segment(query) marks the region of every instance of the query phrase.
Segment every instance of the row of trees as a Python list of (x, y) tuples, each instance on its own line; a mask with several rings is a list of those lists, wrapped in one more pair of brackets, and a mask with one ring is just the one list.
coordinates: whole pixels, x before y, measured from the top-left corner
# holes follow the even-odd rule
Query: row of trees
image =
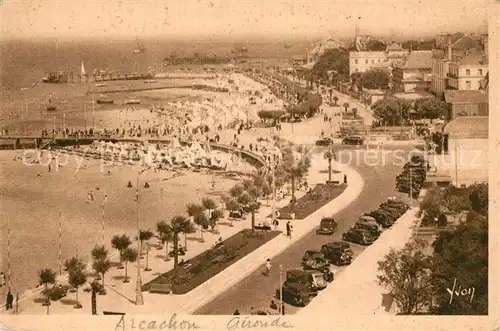
[(390, 75), (388, 70), (381, 68), (373, 69), (367, 71), (363, 73), (359, 72), (356, 72), (351, 75), (351, 81), (360, 91), (362, 88), (369, 89), (379, 89), (384, 90), (389, 88), (390, 80)]
[[(443, 210), (438, 207), (443, 206), (450, 212), (458, 212), (467, 211), (466, 219), (457, 226), (455, 231), (451, 232), (442, 231), (432, 245), (434, 250), (431, 256), (422, 252), (427, 245), (426, 241), (416, 240), (409, 243), (401, 250), (392, 250), (379, 264), (378, 282), (389, 290), (400, 314), (474, 315), (488, 315), (488, 184), (479, 184), (464, 188), (451, 187), (444, 190), (436, 189), (430, 191), (428, 197), (422, 202), (421, 209), (424, 213), (433, 213), (442, 215)], [(454, 290), (474, 289), (474, 296), (469, 291), (466, 297), (456, 295), (452, 301), (449, 290), (455, 286)]]
[(376, 119), (387, 125), (399, 125), (411, 118), (414, 119), (429, 119), (431, 120), (438, 119), (446, 115), (447, 109), (446, 103), (435, 98), (423, 99), (412, 102), (405, 100), (398, 99), (392, 96), (388, 96), (374, 103), (371, 108)]

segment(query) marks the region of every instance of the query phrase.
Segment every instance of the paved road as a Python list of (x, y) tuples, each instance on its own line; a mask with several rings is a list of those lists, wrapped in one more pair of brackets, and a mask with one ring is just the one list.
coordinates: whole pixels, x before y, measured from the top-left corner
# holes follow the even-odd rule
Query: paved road
[[(332, 241), (339, 240), (342, 233), (353, 224), (357, 217), (364, 212), (368, 212), (374, 209), (384, 200), (388, 197), (398, 195), (395, 190), (395, 176), (401, 171), (402, 165), (392, 165), (391, 161), (394, 156), (387, 153), (385, 166), (374, 167), (360, 162), (358, 166), (355, 162), (350, 164), (365, 179), (365, 185), (361, 194), (349, 207), (334, 215), (339, 223), (339, 228), (336, 234), (332, 236), (318, 236), (313, 231), (281, 254), (274, 258), (272, 262), (275, 268), (270, 277), (263, 277), (260, 268), (243, 280), (208, 304), (198, 310), (195, 314), (217, 315), (232, 314), (236, 308), (243, 314), (249, 313), (251, 307), (260, 308), (268, 308), (276, 290), (279, 286), (279, 274), (276, 267), (283, 264), (285, 270), (300, 267), (300, 261), (305, 250), (310, 249), (318, 249), (325, 243)], [(299, 308), (287, 305), (284, 311), (288, 314), (296, 312)], [(362, 251), (362, 247), (354, 247), (355, 255)], [(355, 157), (363, 157), (363, 152), (351, 154)]]

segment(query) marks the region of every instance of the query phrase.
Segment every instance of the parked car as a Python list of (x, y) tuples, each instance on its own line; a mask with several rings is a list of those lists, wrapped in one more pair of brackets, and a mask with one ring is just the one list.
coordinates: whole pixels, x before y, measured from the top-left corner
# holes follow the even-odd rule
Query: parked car
[(332, 139), (328, 137), (324, 137), (326, 138), (322, 138), (316, 141), (315, 144), (318, 146), (329, 146), (333, 144), (334, 143)]
[(400, 198), (398, 197), (390, 197), (389, 196), (388, 201), (399, 204), (403, 205), (407, 211), (410, 208), (411, 207)]
[(304, 254), (302, 261), (302, 265), (305, 270), (315, 270), (323, 273), (323, 278), (328, 282), (334, 281), (334, 275), (330, 268), (330, 263), (324, 256), (322, 252), (311, 250), (307, 250)]
[(326, 235), (332, 235), (338, 227), (338, 223), (336, 222), (334, 218), (328, 217), (330, 218), (322, 218), (320, 222), (320, 224), (317, 230), (316, 231), (317, 234)]
[(343, 234), (343, 240), (355, 243), (362, 245), (371, 245), (374, 241), (374, 239), (367, 230), (360, 229), (358, 228), (353, 227)]
[(295, 270), (288, 270), (286, 276), (286, 282), (299, 283), (306, 285), (311, 291), (311, 295), (317, 295), (317, 291), (326, 288), (327, 284), (325, 280), (322, 272), (314, 271), (306, 271), (297, 269)]
[(331, 263), (337, 265), (347, 265), (351, 264), (353, 255), (352, 249), (351, 249), (349, 244), (344, 242), (336, 241), (338, 242), (333, 242), (325, 244), (321, 247), (321, 251), (326, 259)]
[(349, 136), (342, 139), (342, 144), (351, 145), (362, 145), (364, 144), (364, 140), (363, 137), (359, 136)]
[(282, 290), (283, 298), (281, 296), (280, 289), (276, 289), (276, 297), (278, 300), (282, 300), (293, 305), (300, 306), (306, 306), (310, 303), (311, 299), (310, 289), (304, 284), (298, 283), (285, 282), (282, 286)]
[(376, 225), (369, 223), (360, 222), (358, 221), (354, 226), (354, 228), (359, 229), (365, 230), (369, 232), (369, 233), (374, 239), (378, 239), (380, 237), (381, 231), (379, 230), (379, 226), (378, 224)]
[(378, 224), (375, 218), (366, 215), (362, 215), (359, 217), (357, 222), (362, 223), (369, 224), (374, 226), (378, 228), (379, 231), (383, 230), (382, 229), (381, 225)]
[(376, 222), (384, 228), (388, 228), (392, 226), (393, 223), (390, 217), (390, 215), (388, 215), (381, 213), (378, 211), (373, 211), (369, 213), (364, 214), (366, 215), (375, 218)]
[(382, 204), (381, 204), (379, 208), (380, 209), (384, 210), (391, 213), (391, 217), (393, 218), (394, 222), (398, 219), (401, 215), (400, 211), (392, 207)]

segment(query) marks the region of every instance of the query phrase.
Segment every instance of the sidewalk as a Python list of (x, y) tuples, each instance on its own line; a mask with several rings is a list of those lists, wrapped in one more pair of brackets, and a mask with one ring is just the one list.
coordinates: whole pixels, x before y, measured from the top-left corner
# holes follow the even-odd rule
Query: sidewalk
[(332, 284), (322, 291), (318, 295), (308, 306), (300, 310), (297, 314), (328, 314), (332, 312), (339, 315), (352, 316), (356, 315), (395, 314), (395, 307), (387, 295), (387, 290), (381, 287), (377, 282), (378, 264), (391, 249), (400, 249), (411, 239), (416, 219), (415, 213), (419, 210), (417, 206), (406, 212), (393, 227), (383, 232), (379, 239), (360, 254), (349, 267), (344, 269), (338, 276)]

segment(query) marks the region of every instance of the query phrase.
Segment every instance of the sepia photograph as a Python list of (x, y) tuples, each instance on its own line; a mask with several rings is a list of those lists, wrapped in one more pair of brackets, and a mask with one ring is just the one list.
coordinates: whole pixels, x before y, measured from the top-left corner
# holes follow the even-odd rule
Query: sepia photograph
[[(14, 318), (27, 321), (32, 328), (50, 330), (35, 320), (55, 316), (78, 319), (82, 328), (105, 315), (115, 315), (110, 329), (219, 329), (199, 321), (222, 320), (221, 329), (298, 328), (297, 319), (313, 328), (316, 320), (365, 316), (372, 319), (456, 316), (498, 317), (498, 240), (488, 222), (498, 195), (498, 178), (489, 178), (498, 145), (490, 144), (490, 81), (497, 86), (489, 67), (498, 64), (498, 42), (492, 44), (492, 31), (500, 32), (498, 21), (491, 23), (490, 10), (500, 5), (490, 1), (266, 1), (262, 0), (106, 1), (1, 1), (0, 115), (0, 328), (14, 329)], [(474, 325), (467, 330), (494, 330), (495, 323)], [(162, 320), (133, 317), (162, 316)], [(363, 328), (377, 328), (367, 321)]]

